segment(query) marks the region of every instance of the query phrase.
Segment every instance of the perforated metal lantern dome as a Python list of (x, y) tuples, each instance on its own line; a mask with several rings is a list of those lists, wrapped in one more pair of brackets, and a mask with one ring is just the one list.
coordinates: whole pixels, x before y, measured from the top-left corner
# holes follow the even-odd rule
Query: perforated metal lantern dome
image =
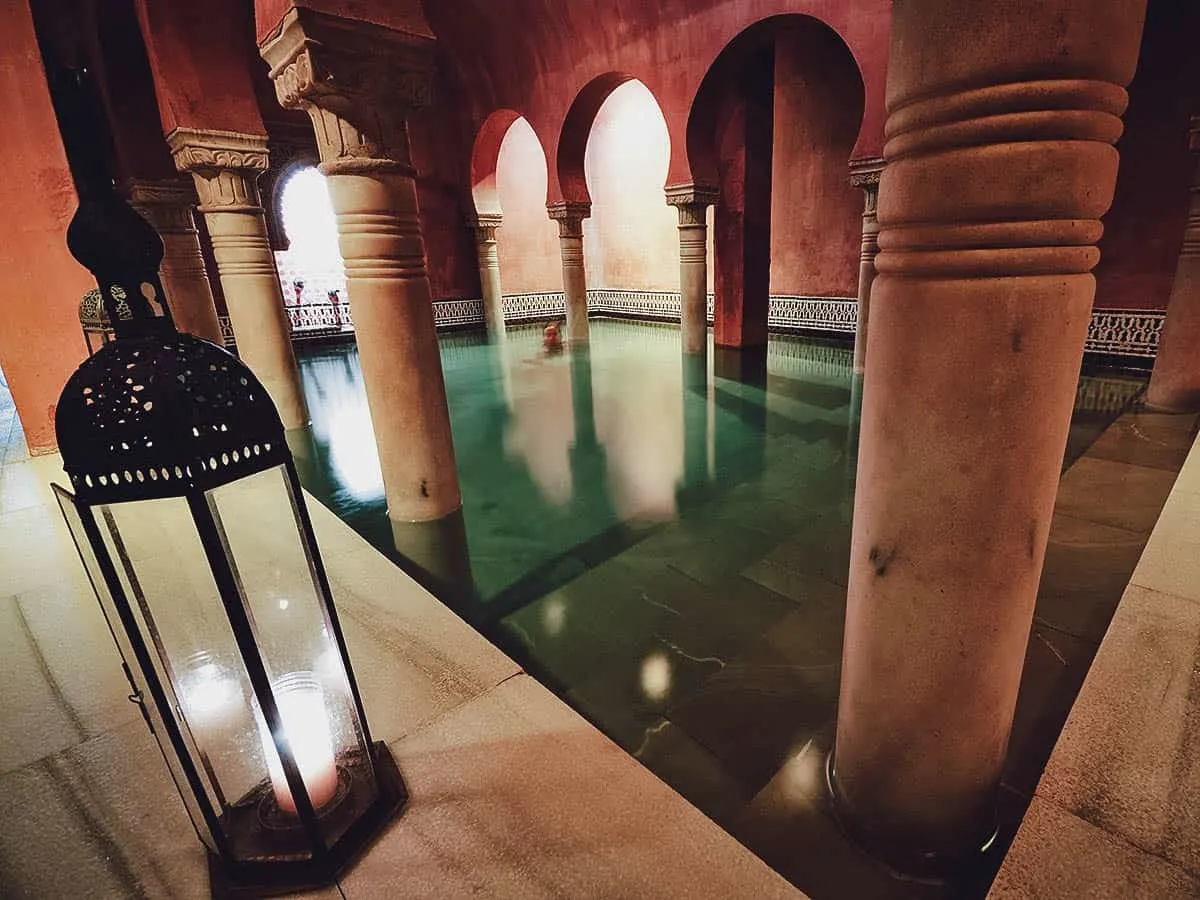
[(82, 206), (67, 235), (73, 254), (94, 273), (116, 337), (83, 363), (69, 380), (58, 403), (56, 425), (61, 453), (74, 493), (54, 487), (121, 654), (132, 686), (208, 854), (216, 893), (300, 888), (330, 882), (404, 802), (404, 786), (384, 745), (372, 742), (303, 495), (278, 413), (263, 386), (237, 358), (216, 345), (176, 331), (165, 305), (157, 273), (162, 251), (157, 234), (130, 209), (114, 197)]

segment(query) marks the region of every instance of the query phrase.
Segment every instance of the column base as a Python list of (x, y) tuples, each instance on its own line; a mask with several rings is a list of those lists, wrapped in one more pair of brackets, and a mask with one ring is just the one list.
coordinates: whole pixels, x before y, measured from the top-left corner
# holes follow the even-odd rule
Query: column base
[(1145, 411), (1168, 414), (1181, 415), (1194, 414), (1200, 411), (1200, 392), (1185, 394), (1180, 402), (1156, 402), (1146, 397), (1142, 403), (1142, 407)]
[(443, 601), (467, 601), (473, 593), (474, 587), (464, 518), (461, 508), (438, 519), (425, 522), (404, 522), (390, 519), (393, 543), (396, 549), (401, 567), (424, 587)]
[(836, 753), (831, 751), (826, 758), (825, 775), (830, 812), (838, 826), (850, 841), (867, 854), (887, 867), (899, 878), (933, 884), (941, 884), (977, 865), (996, 844), (999, 834), (999, 825), (994, 812), (990, 823), (983, 831), (987, 836), (974, 841), (965, 841), (954, 848), (931, 848), (920, 843), (898, 839), (893, 835), (886, 835), (863, 824), (862, 817), (856, 814), (839, 788), (836, 773)]

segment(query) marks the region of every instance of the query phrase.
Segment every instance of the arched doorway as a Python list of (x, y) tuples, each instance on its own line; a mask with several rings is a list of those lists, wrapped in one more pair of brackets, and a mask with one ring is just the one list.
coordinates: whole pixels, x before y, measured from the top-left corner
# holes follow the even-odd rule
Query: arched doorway
[(287, 249), (274, 251), (285, 303), (295, 334), (348, 330), (352, 327), (349, 311), (344, 264), (339, 248), (336, 216), (332, 207), (325, 178), (314, 165), (303, 165), (295, 168), (285, 176), (278, 195), (279, 218), (288, 241)]
[(862, 197), (849, 182), (847, 165), (862, 123), (865, 93), (860, 68), (842, 38), (824, 22), (801, 14), (769, 18), (748, 28), (726, 46), (711, 67), (695, 98), (688, 125), (688, 155), (697, 181), (720, 186), (714, 219), (715, 342), (719, 348), (760, 351), (765, 348), (771, 296), (787, 301), (852, 299), (856, 293), (861, 235)]

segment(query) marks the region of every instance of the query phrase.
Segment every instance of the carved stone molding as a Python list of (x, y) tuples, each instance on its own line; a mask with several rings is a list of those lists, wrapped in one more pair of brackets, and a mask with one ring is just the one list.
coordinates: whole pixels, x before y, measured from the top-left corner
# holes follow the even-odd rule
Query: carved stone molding
[(198, 202), (194, 186), (185, 181), (176, 179), (170, 180), (152, 180), (130, 179), (123, 186), (130, 203), (155, 229), (160, 235), (168, 233), (195, 233), (195, 226), (191, 212)]
[(502, 213), (478, 213), (469, 219), (468, 226), (474, 231), (476, 239), (479, 243), (492, 242), (496, 240), (497, 229), (502, 225)]
[(849, 179), (852, 186), (868, 189), (873, 187), (877, 190), (884, 164), (884, 160), (880, 158), (864, 158), (849, 161)]
[(230, 211), (261, 211), (261, 202), (257, 185), (257, 177), (268, 169), (269, 161), (266, 137), (234, 132), (177, 128), (166, 137), (178, 170), (192, 174), (202, 211), (219, 210)]
[(705, 207), (716, 204), (719, 198), (719, 188), (693, 184), (685, 184), (667, 187), (665, 192), (667, 204), (673, 206), (692, 206), (699, 205)]
[(409, 112), (432, 103), (434, 41), (423, 35), (413, 35), (373, 24), (292, 7), (282, 19), (278, 28), (260, 44), (260, 53), (269, 65), (278, 100), (283, 107), (304, 109), (312, 119), (324, 170), (328, 173), (367, 169), (396, 168), (410, 169), (405, 119)]
[(590, 217), (591, 206), (590, 202), (578, 202), (558, 201), (547, 206), (548, 214), (551, 219), (558, 222), (560, 238), (582, 238), (582, 223), (584, 219)]

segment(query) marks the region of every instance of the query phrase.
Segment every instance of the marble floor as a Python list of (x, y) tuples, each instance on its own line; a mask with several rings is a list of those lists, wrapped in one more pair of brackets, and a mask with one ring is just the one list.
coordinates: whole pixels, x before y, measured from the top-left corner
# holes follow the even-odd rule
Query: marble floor
[[(836, 712), (853, 482), (852, 391), (847, 350), (797, 341), (775, 341), (760, 379), (680, 368), (677, 330), (603, 321), (594, 323), (591, 351), (584, 360), (541, 355), (536, 331), (515, 331), (501, 353), (463, 337), (445, 340), (443, 356), (464, 493), (464, 511), (457, 580), (428, 582), (446, 602), (626, 750), (799, 887), (814, 897), (976, 897), (985, 894), (1194, 434), (1196, 421), (1136, 411), (1142, 377), (1096, 372), (1081, 380), (1004, 783), (1001, 841), (979, 868), (952, 884), (928, 885), (894, 878), (844, 841), (824, 810), (821, 772)], [(370, 460), (352, 459), (353, 429), (324, 415), (314, 404), (314, 489), (363, 535), (421, 577), (429, 574), (397, 550), (362, 475)], [(319, 390), (342, 407), (355, 394), (353, 358), (329, 351), (302, 360), (310, 398)]]
[[(1192, 450), (1146, 544), (1048, 764), (990, 896), (997, 899), (1035, 897), (1053, 900), (1084, 896), (1181, 900), (1200, 896), (1200, 663), (1200, 443)], [(1096, 456), (1110, 463), (1133, 459), (1147, 468), (1174, 468), (1181, 451), (1172, 434), (1179, 421), (1143, 417), (1106, 434)], [(1076, 631), (1095, 633), (1094, 621), (1076, 621)]]
[[(304, 895), (321, 900), (511, 898), (745, 897), (800, 898), (800, 893), (533, 679), (320, 505), (310, 505), (374, 738), (387, 742), (411, 793), (404, 812), (336, 885)], [(51, 480), (66, 484), (58, 457), (9, 462), (0, 469), (0, 756), (0, 897), (56, 900), (126, 898), (201, 898), (209, 895), (206, 859), (153, 738), (131, 702), (113, 642), (49, 488)]]

